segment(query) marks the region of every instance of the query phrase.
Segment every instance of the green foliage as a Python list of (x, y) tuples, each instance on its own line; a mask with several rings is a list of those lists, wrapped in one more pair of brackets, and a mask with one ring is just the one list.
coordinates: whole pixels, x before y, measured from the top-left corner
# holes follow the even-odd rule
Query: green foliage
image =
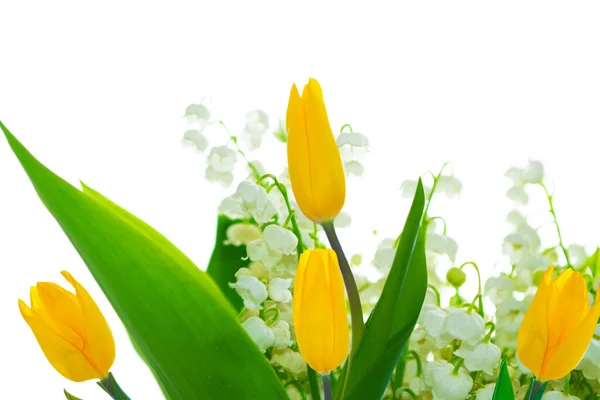
[(191, 261), (163, 236), (145, 223), (93, 190), (85, 186), (83, 191), (78, 190), (56, 175), (35, 159), (9, 131), (0, 123), (11, 147), (30, 179), (41, 200), (59, 224), (79, 254), (125, 326), (136, 347), (156, 377), (167, 398), (171, 400), (210, 399), (286, 399), (287, 395), (281, 383), (267, 361), (237, 321), (235, 311), (208, 274), (197, 268)]
[(207, 272), (233, 306), (238, 311), (242, 310), (243, 302), (240, 296), (228, 284), (235, 281), (235, 274), (240, 268), (248, 266), (250, 260), (243, 260), (242, 258), (246, 257), (246, 246), (236, 246), (223, 244), (227, 238), (226, 233), (228, 228), (232, 225), (241, 221), (230, 219), (223, 215), (218, 217), (216, 241), (215, 245), (207, 270)]
[(349, 370), (344, 371), (343, 382), (338, 382), (336, 389), (336, 398), (347, 400), (379, 400), (386, 388), (403, 349), (416, 323), (427, 289), (427, 275), (424, 233), (421, 228), (421, 223), (425, 200), (422, 184), (419, 180), (418, 187), (399, 242), (395, 257), (380, 298), (366, 324), (364, 336), (358, 349), (350, 362)]
[(71, 394), (65, 389), (64, 388), (64, 393), (65, 397), (69, 400), (84, 400), (82, 399), (77, 397)]
[(501, 364), (493, 395), (492, 400), (514, 400), (515, 398), (514, 394), (511, 380), (508, 372), (507, 365), (507, 361), (506, 357), (504, 357)]

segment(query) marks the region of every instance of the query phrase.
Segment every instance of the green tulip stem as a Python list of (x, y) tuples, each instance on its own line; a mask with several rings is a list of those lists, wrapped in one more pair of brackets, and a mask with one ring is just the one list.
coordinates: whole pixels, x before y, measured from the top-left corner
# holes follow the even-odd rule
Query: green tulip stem
[(321, 224), (325, 232), (329, 242), (336, 254), (338, 259), (338, 263), (344, 280), (345, 286), (349, 301), (352, 325), (352, 349), (351, 356), (355, 353), (358, 348), (364, 332), (365, 327), (363, 318), (362, 309), (358, 288), (347, 259), (344, 253), (338, 238), (332, 220)]
[(112, 399), (117, 400), (131, 400), (118, 384), (114, 377), (112, 373), (110, 372), (107, 377), (103, 378), (97, 383), (104, 391), (110, 395)]
[(324, 395), (324, 400), (332, 400), (332, 391), (330, 379), (330, 375), (329, 374), (320, 375), (322, 376)]
[(536, 399), (541, 398), (541, 394), (545, 391), (547, 384), (547, 382), (541, 382), (537, 380), (533, 378), (532, 377), (528, 396), (528, 400), (532, 400)]

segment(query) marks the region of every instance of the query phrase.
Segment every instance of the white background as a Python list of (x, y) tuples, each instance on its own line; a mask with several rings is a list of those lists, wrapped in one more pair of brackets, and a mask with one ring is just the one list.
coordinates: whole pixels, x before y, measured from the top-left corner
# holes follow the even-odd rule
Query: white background
[[(31, 2), (5, 0), (0, 5), (0, 119), (45, 164), (75, 185), (80, 179), (154, 225), (203, 268), (210, 256), (218, 201), (231, 192), (204, 181), (204, 156), (181, 146), (184, 107), (208, 95), (234, 134), (240, 133), (246, 112), (257, 107), (270, 113), (272, 126), (284, 116), (290, 85), (314, 76), (321, 81), (334, 131), (346, 122), (369, 137), (371, 144), (364, 179), (350, 180), (346, 210), (353, 215), (354, 225), (341, 233), (349, 253), (363, 252), (368, 260), (381, 238), (399, 233), (408, 203), (399, 194), (400, 183), (451, 161), (465, 188), (461, 196), (438, 207), (449, 222), (448, 234), (460, 241), (459, 261), (477, 260), (487, 276), (493, 273), (503, 237), (509, 232), (504, 219), (512, 204), (504, 195), (510, 183), (502, 174), (511, 165), (525, 165), (530, 156), (545, 162), (549, 182), (556, 187), (556, 206), (567, 243), (578, 242), (592, 247), (599, 242), (598, 147), (600, 96), (600, 4), (596, 2), (447, 2), (365, 2), (321, 3), (196, 1), (192, 2)], [(43, 279), (63, 283), (58, 271), (66, 268), (88, 287), (107, 315), (117, 340), (118, 353), (113, 371), (133, 399), (161, 399), (156, 384), (133, 350), (118, 319), (53, 219), (44, 209), (4, 139), (0, 138), (0, 381), (2, 398), (61, 399), (63, 388), (87, 400), (107, 398), (93, 382), (78, 384), (64, 380), (50, 367), (18, 311), (17, 298), (28, 299), (29, 286)], [(279, 169), (286, 148), (269, 139), (261, 153), (267, 167)], [(534, 213), (547, 210), (543, 198), (533, 195)], [(214, 144), (225, 144), (225, 133), (216, 133), (208, 139)]]

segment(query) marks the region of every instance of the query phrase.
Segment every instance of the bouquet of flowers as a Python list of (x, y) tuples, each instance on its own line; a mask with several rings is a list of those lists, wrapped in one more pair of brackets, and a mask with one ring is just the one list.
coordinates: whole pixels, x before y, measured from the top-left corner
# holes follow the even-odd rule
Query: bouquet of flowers
[[(129, 333), (133, 345), (155, 377), (167, 399), (313, 399), (361, 400), (396, 399), (597, 399), (600, 392), (600, 344), (597, 327), (600, 311), (596, 289), (600, 276), (600, 251), (589, 254), (583, 246), (564, 244), (551, 195), (544, 181), (543, 164), (533, 160), (524, 168), (510, 168), (505, 175), (514, 183), (507, 194), (517, 206), (507, 217), (514, 229), (503, 241), (506, 270), (483, 281), (476, 261), (456, 263), (457, 243), (447, 235), (444, 217), (428, 212), (434, 196), (456, 196), (463, 187), (457, 177), (442, 170), (402, 184), (402, 193), (413, 201), (399, 235), (383, 240), (368, 263), (357, 253), (348, 258), (335, 230), (349, 225), (350, 217), (343, 212), (347, 176), (363, 174), (368, 138), (345, 124), (336, 138), (332, 132), (319, 82), (311, 78), (301, 93), (293, 85), (284, 122), (272, 132), (287, 148), (287, 169), (279, 173), (266, 172), (259, 161), (249, 161), (238, 138), (229, 134), (227, 143), (210, 148), (203, 129), (224, 123), (211, 120), (210, 110), (204, 104), (191, 104), (184, 114), (192, 126), (184, 133), (184, 142), (207, 155), (206, 179), (229, 187), (234, 181), (234, 165), (241, 158), (250, 172), (219, 206), (215, 247), (208, 266), (202, 271), (158, 231), (83, 183), (79, 191), (37, 161), (1, 122), (0, 126), (41, 199), (73, 244)], [(61, 272), (75, 292), (45, 281), (31, 288), (30, 305), (19, 299), (19, 308), (50, 364), (63, 376), (75, 382), (94, 379), (112, 399), (130, 399), (110, 371), (117, 350), (109, 326), (93, 299), (68, 271)], [(531, 188), (545, 191), (552, 223), (538, 228), (531, 226), (524, 210)], [(258, 109), (248, 114), (245, 131), (248, 147), (257, 149), (269, 127), (268, 116)], [(551, 227), (559, 243), (543, 244), (537, 231)], [(462, 289), (467, 281), (477, 283), (475, 298), (465, 298)], [(67, 399), (78, 398), (64, 390)]]

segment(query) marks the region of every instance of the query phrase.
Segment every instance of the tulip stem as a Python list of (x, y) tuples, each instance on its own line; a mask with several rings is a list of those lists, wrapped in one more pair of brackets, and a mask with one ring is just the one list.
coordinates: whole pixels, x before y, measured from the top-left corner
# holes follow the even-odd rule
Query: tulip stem
[(329, 374), (320, 375), (322, 376), (324, 395), (324, 400), (332, 400), (332, 391), (330, 379), (330, 375)]
[(347, 259), (344, 253), (336, 233), (333, 223), (330, 221), (321, 224), (325, 232), (331, 246), (337, 255), (339, 267), (343, 277), (349, 301), (352, 325), (352, 349), (351, 356), (355, 353), (358, 348), (365, 329), (360, 298), (358, 289)]
[(112, 373), (109, 373), (108, 376), (102, 379), (97, 383), (104, 391), (110, 395), (112, 399), (117, 400), (131, 400), (118, 384), (114, 377)]
[(544, 183), (540, 183), (540, 185), (543, 189), (545, 193), (549, 203), (550, 210), (549, 210), (553, 217), (553, 221), (556, 228), (559, 241), (559, 245), (563, 252), (567, 263), (567, 266), (572, 269), (573, 267), (570, 260), (570, 257), (566, 248), (563, 241), (561, 232), (560, 228), (554, 207), (553, 201), (553, 197), (548, 190)]
[(534, 378), (532, 378), (529, 391), (528, 400), (532, 400), (536, 399), (541, 398), (541, 394), (545, 391), (547, 384), (547, 382), (542, 382), (538, 381)]

